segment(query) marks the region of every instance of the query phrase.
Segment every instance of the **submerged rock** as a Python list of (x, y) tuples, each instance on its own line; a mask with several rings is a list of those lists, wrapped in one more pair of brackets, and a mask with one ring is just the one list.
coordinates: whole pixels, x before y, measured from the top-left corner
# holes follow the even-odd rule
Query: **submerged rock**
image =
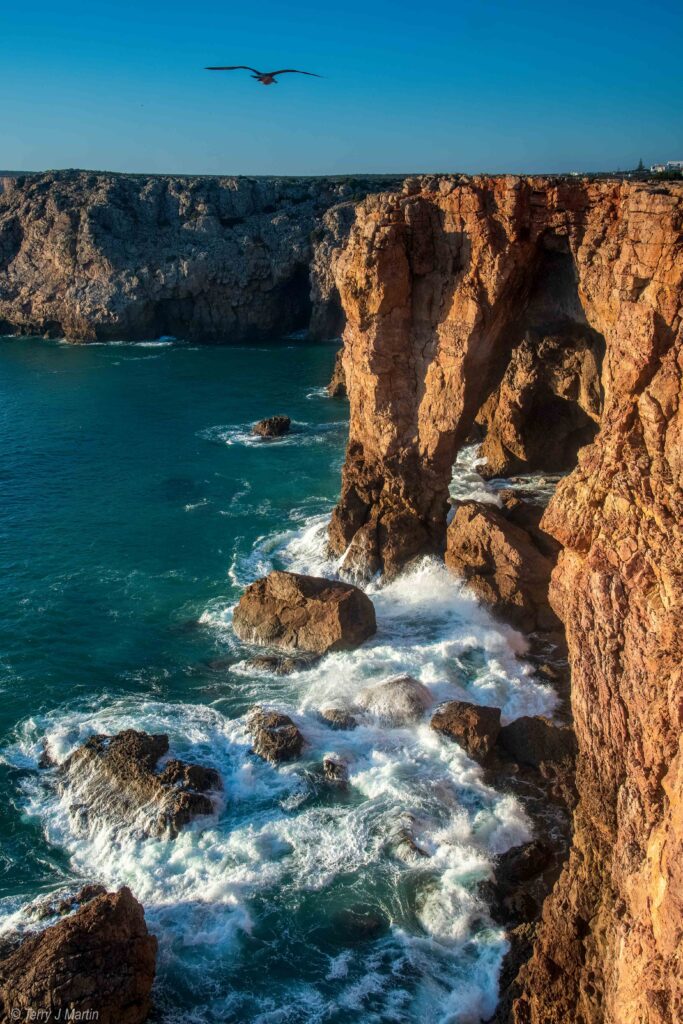
[(430, 692), (423, 684), (410, 676), (402, 676), (376, 684), (362, 691), (358, 700), (359, 705), (383, 723), (392, 726), (404, 726), (419, 721), (433, 702)]
[(342, 934), (344, 942), (360, 942), (374, 940), (388, 928), (388, 922), (381, 912), (372, 908), (360, 906), (342, 909), (335, 917), (335, 924)]
[(107, 890), (99, 883), (88, 883), (76, 892), (63, 889), (46, 897), (42, 897), (32, 903), (23, 910), (23, 915), (30, 919), (39, 921), (57, 916), (61, 917), (71, 913), (80, 907), (100, 895), (104, 894)]
[(28, 937), (0, 963), (0, 1019), (39, 1019), (28, 1015), (42, 1013), (41, 1019), (97, 1020), (99, 1024), (141, 1024), (147, 1017), (151, 1007), (150, 993), (155, 974), (157, 941), (147, 930), (143, 909), (126, 887), (115, 893), (98, 895), (79, 909), (76, 913), (39, 933)]
[(547, 762), (561, 762), (573, 759), (576, 755), (576, 740), (573, 728), (566, 725), (557, 725), (545, 716), (522, 716), (500, 730), (499, 745), (518, 762), (536, 767)]
[(344, 709), (331, 707), (320, 710), (320, 716), (332, 729), (339, 730), (351, 730), (356, 728), (358, 724), (357, 720), (351, 713)]
[(334, 784), (344, 786), (348, 783), (349, 775), (348, 766), (345, 760), (341, 757), (334, 754), (324, 756), (322, 764), (323, 774), (326, 781)]
[(256, 706), (250, 713), (247, 722), (247, 728), (253, 739), (253, 752), (263, 759), (275, 763), (294, 759), (300, 755), (304, 742), (302, 734), (288, 715)]
[(375, 612), (371, 601), (360, 589), (350, 584), (287, 572), (275, 571), (248, 586), (234, 611), (233, 628), (240, 639), (253, 643), (320, 654), (332, 651), (353, 649), (376, 632)]
[(291, 420), (289, 416), (283, 415), (276, 415), (257, 422), (252, 428), (252, 432), (257, 435), (266, 438), (280, 437), (288, 433), (291, 425)]
[(59, 769), (60, 786), (64, 789), (68, 788), (83, 806), (84, 814), (94, 813), (113, 821), (118, 820), (141, 827), (144, 834), (158, 837), (164, 835), (176, 836), (181, 828), (197, 816), (213, 814), (214, 807), (209, 793), (222, 788), (220, 776), (215, 770), (171, 759), (160, 773), (156, 769), (157, 763), (169, 750), (168, 736), (161, 734), (151, 735), (128, 728), (115, 736), (97, 735), (92, 737), (69, 757)]
[(430, 722), (432, 728), (456, 741), (474, 760), (483, 761), (490, 753), (500, 732), (500, 709), (495, 707), (482, 706), (460, 701), (451, 701), (437, 709)]
[(279, 676), (286, 676), (298, 671), (303, 671), (313, 666), (317, 660), (316, 656), (300, 657), (283, 657), (275, 655), (258, 655), (244, 661), (245, 667), (254, 671), (272, 673)]

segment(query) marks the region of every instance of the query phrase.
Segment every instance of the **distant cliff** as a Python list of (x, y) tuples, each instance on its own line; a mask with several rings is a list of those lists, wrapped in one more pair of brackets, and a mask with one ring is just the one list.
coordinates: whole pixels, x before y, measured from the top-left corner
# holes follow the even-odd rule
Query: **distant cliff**
[(383, 177), (325, 178), (231, 178), (144, 176), (67, 171), (5, 179), (0, 196), (0, 331), (7, 333), (40, 333), (80, 341), (150, 338), (168, 334), (208, 342), (257, 340), (311, 327), (314, 336), (335, 336), (343, 327), (338, 297), (329, 269), (335, 252), (350, 230), (355, 203), (371, 192), (397, 185), (400, 180)]
[[(571, 854), (538, 922), (533, 955), (507, 996), (514, 1024), (674, 1024), (683, 1018), (683, 185), (537, 178), (436, 178), (408, 180), (402, 193), (371, 197), (361, 206), (348, 243), (336, 262), (336, 279), (347, 319), (343, 359), (352, 415), (341, 499), (330, 528), (330, 545), (354, 571), (396, 573), (417, 554), (444, 551), (449, 487), (455, 456), (477, 421), (492, 471), (573, 470), (561, 483), (540, 524), (562, 547), (550, 584), (551, 604), (565, 626), (571, 672), (571, 702), (579, 751), (576, 778), (578, 795)], [(457, 538), (474, 568), (487, 570), (480, 536)]]

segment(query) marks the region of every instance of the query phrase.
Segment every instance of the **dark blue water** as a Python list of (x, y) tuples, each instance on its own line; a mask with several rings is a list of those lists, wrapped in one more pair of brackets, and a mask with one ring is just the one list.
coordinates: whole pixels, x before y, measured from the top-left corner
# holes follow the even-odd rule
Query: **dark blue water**
[[(500, 705), (507, 717), (548, 709), (553, 699), (515, 656), (520, 641), (490, 619), (440, 566), (427, 561), (388, 587), (369, 587), (378, 615), (379, 635), (357, 652), (329, 656), (319, 667), (284, 678), (248, 672), (230, 628), (230, 609), (245, 583), (275, 566), (332, 575), (325, 545), (325, 523), (338, 493), (346, 430), (347, 404), (323, 395), (335, 356), (333, 347), (281, 341), (267, 347), (200, 348), (168, 343), (74, 347), (44, 341), (0, 339), (0, 762), (1, 916), (5, 928), (31, 925), (23, 907), (42, 893), (90, 879), (132, 886), (160, 943), (155, 1019), (166, 1021), (300, 1022), (477, 1021), (492, 1010), (504, 938), (477, 897), (477, 882), (489, 875), (492, 856), (529, 834), (523, 812), (512, 798), (493, 793), (464, 753), (423, 726), (390, 730), (370, 721), (353, 733), (333, 733), (318, 720), (320, 706), (352, 702), (367, 683), (407, 670), (428, 685), (436, 701), (453, 695)], [(130, 726), (169, 733), (173, 754), (216, 766), (225, 780), (225, 800), (214, 818), (201, 820), (175, 840), (145, 840), (94, 815), (87, 829), (73, 817), (68, 794), (60, 796), (37, 764), (44, 749), (59, 762), (92, 732), (111, 732)], [(308, 741), (301, 761), (274, 769), (251, 756), (243, 715), (259, 700), (289, 711)], [(319, 785), (319, 762), (330, 751), (345, 757), (352, 782), (346, 794), (331, 794)], [(281, 412), (293, 417), (293, 433), (282, 441), (257, 442), (248, 433), (255, 418)], [(430, 856), (418, 858), (401, 839), (409, 832)], [(373, 928), (358, 927), (359, 914), (371, 917)]]

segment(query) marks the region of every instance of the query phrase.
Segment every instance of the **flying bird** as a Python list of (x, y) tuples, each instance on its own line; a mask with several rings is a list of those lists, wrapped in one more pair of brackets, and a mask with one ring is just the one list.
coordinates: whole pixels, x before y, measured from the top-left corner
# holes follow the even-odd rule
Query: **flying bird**
[(261, 72), (248, 66), (212, 66), (204, 69), (207, 70), (220, 71), (237, 70), (241, 69), (253, 72), (252, 77), (264, 85), (277, 84), (276, 80), (276, 76), (286, 73), (296, 73), (316, 77), (323, 77), (314, 73), (293, 69), (284, 69), (268, 72)]

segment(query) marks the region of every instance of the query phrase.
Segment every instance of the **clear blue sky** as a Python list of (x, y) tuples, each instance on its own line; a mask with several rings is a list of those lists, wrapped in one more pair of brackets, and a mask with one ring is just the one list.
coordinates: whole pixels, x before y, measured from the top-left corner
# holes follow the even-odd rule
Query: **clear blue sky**
[[(638, 163), (683, 158), (683, 4), (678, 0), (601, 0), (555, 3), (544, 0), (397, 0), (326, 2), (178, 0), (17, 0), (3, 4), (0, 14), (0, 169), (84, 168), (158, 172), (272, 174), (428, 171), (528, 172), (628, 168)], [(201, 68), (215, 64), (245, 63), (260, 68), (299, 67), (324, 74), (324, 80), (289, 75), (270, 88), (251, 81), (246, 72), (210, 73)]]

